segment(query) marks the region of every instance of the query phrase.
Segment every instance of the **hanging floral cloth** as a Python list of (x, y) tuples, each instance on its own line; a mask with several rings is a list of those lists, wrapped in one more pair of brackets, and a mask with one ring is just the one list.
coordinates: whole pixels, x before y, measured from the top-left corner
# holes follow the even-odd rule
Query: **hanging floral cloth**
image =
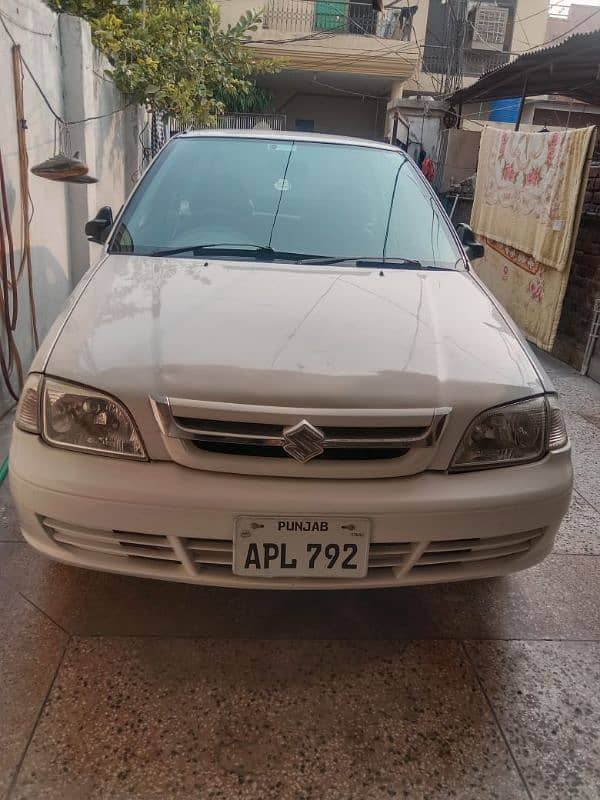
[(572, 253), (580, 216), (582, 194), (585, 188), (589, 153), (595, 137), (594, 127), (542, 133), (538, 132), (508, 131), (487, 126), (482, 132), (471, 226), (486, 245), (485, 258), (475, 264), (475, 271), (503, 304), (528, 338), (543, 349), (550, 350), (554, 343), (571, 264)]

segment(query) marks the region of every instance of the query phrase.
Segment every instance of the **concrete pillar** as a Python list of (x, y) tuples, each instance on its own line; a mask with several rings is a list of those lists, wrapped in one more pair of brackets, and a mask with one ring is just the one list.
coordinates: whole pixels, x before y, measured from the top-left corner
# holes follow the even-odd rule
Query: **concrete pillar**
[[(64, 100), (64, 116), (67, 121), (77, 121), (93, 115), (93, 100), (94, 96), (91, 34), (89, 25), (78, 17), (62, 14), (59, 18), (59, 26), (63, 72)], [(67, 201), (69, 225), (69, 238), (71, 261), (71, 278), (74, 286), (96, 258), (84, 233), (85, 222), (95, 216), (96, 196), (95, 185), (68, 184)], [(87, 164), (90, 176), (95, 174), (95, 125), (79, 123), (68, 127), (72, 153), (79, 151), (79, 158)]]
[(391, 85), (389, 101), (387, 105), (387, 111), (384, 135), (388, 142), (392, 133), (394, 118), (394, 112), (389, 108), (394, 106), (396, 101), (402, 99), (405, 82), (405, 80), (394, 80)]
[(394, 80), (391, 85), (390, 96), (390, 102), (397, 100), (402, 99), (405, 84), (405, 80)]

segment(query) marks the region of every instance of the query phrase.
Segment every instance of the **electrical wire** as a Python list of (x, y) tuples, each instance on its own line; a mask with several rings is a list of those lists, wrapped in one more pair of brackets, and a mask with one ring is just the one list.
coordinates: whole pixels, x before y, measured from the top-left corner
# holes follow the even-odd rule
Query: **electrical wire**
[[(361, 61), (365, 55), (373, 55), (375, 56), (396, 54), (402, 60), (412, 63), (412, 60), (402, 56), (402, 51), (409, 49), (405, 46), (414, 43), (396, 40), (396, 44), (390, 47), (383, 46), (378, 50), (371, 48), (354, 51), (353, 55), (342, 56), (340, 61), (327, 62), (330, 64), (342, 66), (348, 63), (353, 63), (357, 61)], [(264, 40), (259, 43), (266, 44), (277, 45), (285, 43), (289, 43), (293, 40)], [(365, 38), (375, 39), (378, 43), (381, 38), (374, 35), (361, 35)], [(335, 33), (340, 33), (339, 29), (331, 29)], [(258, 40), (252, 40), (253, 45)], [(299, 39), (293, 41), (301, 41)]]
[[(430, 76), (434, 91), (441, 92), (441, 83), (436, 75), (425, 68), (425, 55), (424, 48), (419, 41), (414, 24), (414, 14), (410, 18), (411, 26), (411, 31), (414, 36), (414, 41), (417, 47), (419, 55), (419, 61), (420, 69), (426, 74)], [(418, 89), (423, 89), (421, 82), (416, 76), (411, 76), (411, 80), (416, 84)], [(410, 9), (410, 0), (405, 0), (407, 9)], [(434, 35), (434, 40), (439, 41), (438, 37)]]
[(566, 31), (563, 32), (548, 40), (542, 44), (534, 46), (523, 52), (526, 53), (539, 48), (546, 48), (550, 44), (561, 39), (563, 39), (590, 19), (600, 13), (600, 7), (599, 7), (589, 15)]
[[(458, 119), (467, 120), (474, 124), (475, 124), (482, 128), (486, 127), (490, 122), (490, 120), (480, 121), (474, 118), (482, 113), (480, 110), (471, 114), (460, 114), (453, 110), (449, 110), (448, 113)], [(589, 85), (596, 84), (597, 80), (595, 78), (563, 89), (561, 89), (561, 95), (568, 96), (570, 91), (571, 92), (582, 89)], [(507, 111), (519, 107), (521, 100), (520, 98), (516, 98), (512, 104), (506, 106)]]
[[(18, 307), (18, 296), (15, 270), (14, 251), (8, 204), (6, 184), (1, 151), (0, 154), (0, 319), (3, 332), (3, 340), (0, 344), (0, 368), (6, 386), (13, 399), (18, 400), (23, 381), (22, 365), (14, 338)], [(12, 374), (15, 367), (17, 371), (17, 388), (13, 387)]]
[[(41, 96), (46, 106), (56, 121), (60, 122), (64, 125), (77, 125), (112, 116), (125, 110), (132, 105), (132, 101), (119, 108), (103, 114), (88, 117), (78, 120), (66, 121), (56, 112), (23, 55), (21, 51), (19, 56), (22, 64)], [(0, 17), (0, 22), (11, 41), (13, 45), (20, 48), (20, 44), (14, 37), (8, 28), (2, 14)]]
[[(545, 6), (545, 8), (521, 18), (515, 18), (519, 21), (522, 22), (538, 16), (542, 14), (549, 15), (549, 8)], [(558, 2), (553, 3), (553, 5), (570, 5), (569, 0), (561, 0)]]
[(346, 57), (326, 59), (324, 54), (316, 54), (323, 56), (323, 60), (319, 70), (314, 70), (319, 72), (336, 71), (341, 71), (363, 61), (365, 57), (375, 57), (395, 55), (398, 60), (405, 63), (411, 67), (414, 67), (414, 58), (407, 58), (406, 55), (402, 55), (402, 51), (406, 51), (406, 41), (401, 48), (397, 46), (387, 49), (371, 49), (360, 51)]
[(29, 27), (24, 25), (5, 12), (0, 9), (0, 16), (1, 16), (8, 20), (14, 25), (19, 28), (30, 33), (44, 37), (52, 37), (58, 23), (58, 17), (52, 29), (48, 32), (42, 32)]
[[(337, 34), (344, 33), (338, 25), (337, 27), (320, 30), (300, 36), (287, 39), (252, 39), (248, 44), (261, 44), (274, 45), (287, 44), (310, 40), (328, 39)], [(362, 60), (363, 55), (384, 55), (395, 54), (402, 58), (400, 51), (408, 49), (405, 46), (412, 43), (409, 41), (403, 41), (401, 46), (398, 45), (399, 40), (394, 40), (398, 43), (389, 48), (382, 46), (379, 51), (368, 49), (359, 50), (338, 62), (334, 62), (334, 66), (343, 66), (348, 63)], [(361, 35), (366, 38), (380, 42), (380, 37), (367, 31), (357, 20), (352, 19), (353, 24), (357, 25), (363, 31)], [(371, 8), (371, 3), (353, 3), (353, 5), (363, 5)], [(299, 0), (299, 2), (307, 2), (314, 6), (314, 0)], [(412, 60), (404, 58), (403, 60), (412, 62)]]
[[(528, 36), (525, 26), (523, 24), (523, 20), (519, 19), (515, 13), (515, 20), (519, 25), (521, 29), (522, 33), (525, 38), (527, 46), (531, 49), (531, 43)], [(513, 31), (513, 42), (514, 40), (514, 33)]]
[(313, 77), (312, 83), (325, 88), (347, 95), (357, 96), (364, 99), (372, 99), (378, 101), (386, 98), (386, 95), (374, 95), (363, 92), (346, 89), (329, 84), (320, 80), (315, 77)]
[[(13, 45), (12, 57), (19, 167), (21, 260), (17, 270), (15, 258), (15, 248), (8, 202), (6, 180), (0, 151), (0, 328), (3, 334), (0, 343), (0, 370), (8, 392), (17, 401), (23, 385), (23, 371), (22, 362), (14, 336), (18, 324), (19, 308), (18, 286), (23, 274), (27, 276), (30, 318), (33, 340), (36, 350), (39, 346), (33, 285), (33, 275), (31, 253), (30, 226), (34, 211), (28, 184), (29, 167), (25, 136), (25, 126), (23, 84), (24, 80), (19, 45)], [(13, 374), (16, 370), (17, 386), (13, 382)]]

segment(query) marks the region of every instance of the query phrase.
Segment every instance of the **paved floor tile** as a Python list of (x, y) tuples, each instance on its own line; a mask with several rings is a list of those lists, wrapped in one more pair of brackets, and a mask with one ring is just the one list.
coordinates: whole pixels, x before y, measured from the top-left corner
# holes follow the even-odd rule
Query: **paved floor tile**
[[(23, 541), (18, 529), (16, 517), (10, 496), (8, 485), (8, 477), (0, 486), (0, 541)], [(4, 458), (8, 456), (14, 413), (11, 411), (0, 419), (0, 464), (3, 462)]]
[(582, 555), (553, 555), (534, 568), (505, 578), (383, 590), (319, 592), (272, 592), (209, 588), (134, 578), (67, 567), (47, 560), (25, 544), (0, 544), (0, 572), (69, 632), (78, 635), (153, 635), (277, 639), (286, 638), (313, 639), (518, 638), (600, 639), (600, 558)]
[(63, 798), (133, 800), (191, 798), (285, 800), (374, 800), (396, 798), (519, 800), (527, 795), (469, 663), (458, 643), (424, 643), (372, 642), (368, 646), (337, 642), (249, 642), (129, 639), (81, 640), (72, 642), (27, 753), (14, 794), (14, 800)]
[(600, 555), (600, 512), (591, 506), (578, 492), (574, 490), (570, 509), (562, 524), (555, 543), (554, 552), (575, 554), (580, 553)]
[(600, 643), (565, 642), (476, 642), (467, 645), (488, 696), (495, 709), (512, 751), (535, 800), (599, 800), (600, 791)]
[(0, 419), (0, 464), (8, 454), (12, 433), (12, 429), (14, 417), (14, 410), (11, 410)]
[(562, 407), (586, 417), (600, 428), (600, 385), (586, 377), (581, 375), (570, 367), (545, 355), (540, 358), (558, 392)]
[[(11, 800), (247, 800), (380, 800), (391, 798), (519, 800), (527, 796), (518, 771), (524, 776), (533, 800), (599, 800), (600, 788), (600, 387), (544, 355), (540, 356), (562, 396), (573, 444), (577, 491), (551, 557), (532, 569), (503, 579), (369, 592), (269, 592), (225, 590), (144, 580), (83, 570), (52, 563), (21, 541), (5, 485), (0, 491), (0, 798), (15, 777)], [(9, 422), (0, 423), (0, 448), (8, 442)], [(71, 640), (61, 663), (68, 636), (50, 620), (82, 638)], [(451, 639), (469, 639), (466, 657), (461, 644)], [(495, 720), (501, 723), (509, 750)]]
[(577, 413), (566, 411), (565, 417), (572, 444), (572, 453), (575, 476), (575, 486), (590, 504), (600, 511), (600, 429)]
[(19, 529), (16, 513), (13, 505), (8, 486), (6, 480), (0, 487), (0, 541), (17, 542), (23, 542), (23, 538)]
[(60, 661), (68, 637), (5, 582), (0, 582), (0, 798), (5, 795), (34, 728), (39, 713)]

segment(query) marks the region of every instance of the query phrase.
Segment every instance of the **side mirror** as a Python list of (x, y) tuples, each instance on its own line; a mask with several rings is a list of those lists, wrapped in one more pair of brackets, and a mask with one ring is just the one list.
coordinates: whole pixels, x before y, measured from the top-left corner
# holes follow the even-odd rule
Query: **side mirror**
[(459, 223), (456, 227), (457, 233), (467, 256), (470, 261), (482, 258), (485, 253), (484, 245), (477, 241), (474, 233), (471, 227), (465, 223)]
[(105, 244), (113, 224), (113, 215), (111, 206), (104, 206), (99, 209), (95, 218), (87, 222), (85, 226), (85, 233), (89, 241), (95, 242), (99, 244)]

